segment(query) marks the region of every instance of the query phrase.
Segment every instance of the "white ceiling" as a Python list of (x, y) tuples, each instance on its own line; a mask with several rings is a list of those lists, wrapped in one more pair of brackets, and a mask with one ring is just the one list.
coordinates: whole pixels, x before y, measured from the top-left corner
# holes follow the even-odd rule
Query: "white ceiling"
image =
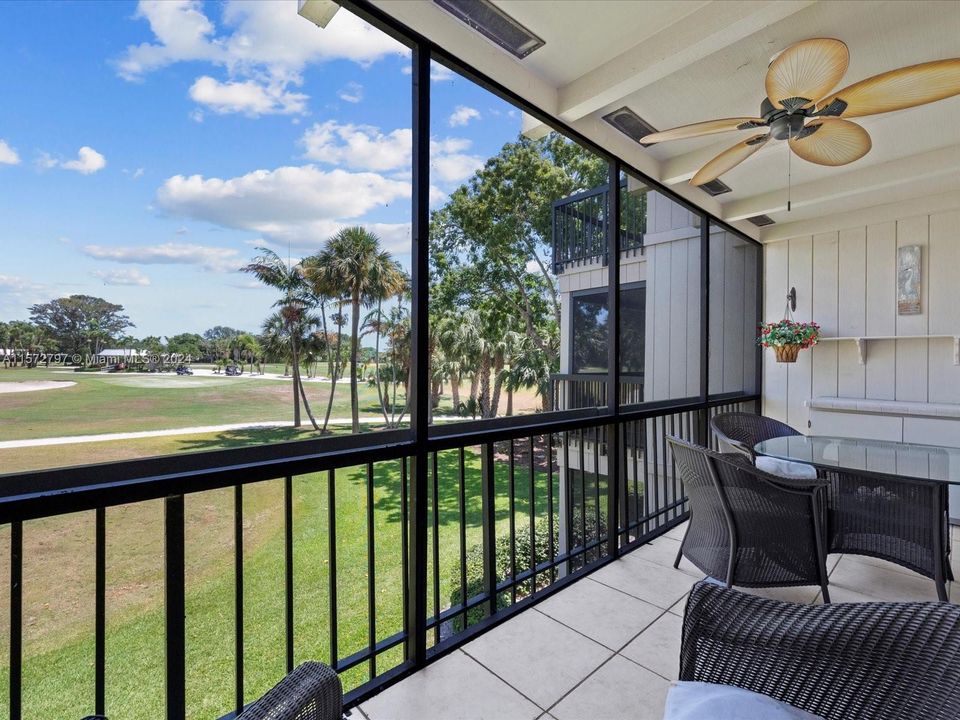
[[(917, 2), (714, 0), (657, 1), (603, 0), (493, 0), (502, 9), (545, 40), (546, 45), (519, 61), (459, 22), (428, 0), (374, 0), (381, 8), (510, 89), (702, 207), (761, 239), (786, 236), (787, 224), (803, 230), (804, 222), (955, 190), (960, 203), (960, 96), (912, 109), (858, 119), (871, 135), (874, 148), (858, 162), (839, 168), (817, 166), (794, 157), (791, 163), (793, 211), (786, 213), (787, 149), (784, 142), (772, 143), (722, 178), (734, 191), (712, 199), (686, 182), (702, 163), (750, 134), (737, 132), (643, 148), (602, 122), (603, 115), (626, 104), (659, 130), (718, 117), (757, 115), (763, 95), (763, 78), (771, 56), (798, 40), (813, 37), (836, 37), (848, 44), (852, 60), (841, 87), (893, 68), (960, 55), (960, 2), (953, 0)], [(741, 219), (761, 212), (770, 215), (779, 224), (759, 232)]]

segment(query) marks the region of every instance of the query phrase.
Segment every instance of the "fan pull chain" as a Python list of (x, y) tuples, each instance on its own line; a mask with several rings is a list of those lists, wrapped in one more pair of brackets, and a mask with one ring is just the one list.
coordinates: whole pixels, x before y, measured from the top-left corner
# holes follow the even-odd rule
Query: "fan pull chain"
[(791, 201), (792, 179), (792, 150), (790, 146), (790, 142), (792, 139), (792, 128), (788, 126), (788, 177), (787, 200), (787, 208), (788, 214), (791, 210)]

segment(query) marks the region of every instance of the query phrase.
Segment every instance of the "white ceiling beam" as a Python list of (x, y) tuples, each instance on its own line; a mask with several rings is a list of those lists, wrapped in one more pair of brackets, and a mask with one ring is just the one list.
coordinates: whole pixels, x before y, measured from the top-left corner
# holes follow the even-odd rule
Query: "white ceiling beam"
[[(660, 164), (659, 181), (666, 185), (675, 185), (690, 180), (702, 166), (725, 150), (761, 131), (753, 130), (727, 133), (723, 135), (723, 139), (694, 151), (663, 160)], [(777, 142), (770, 142), (754, 154), (751, 159), (772, 152), (774, 148), (782, 148), (782, 144)]]
[(618, 102), (629, 95), (773, 24), (812, 4), (814, 0), (753, 1), (745, 0), (715, 0), (616, 57), (558, 89), (558, 113), (560, 118), (569, 122), (577, 120), (608, 105)]
[[(794, 186), (791, 191), (791, 206), (796, 209), (813, 206), (847, 197), (863, 196), (884, 189), (917, 182), (924, 179), (955, 175), (960, 164), (960, 146), (952, 146), (921, 154), (842, 172), (827, 178)], [(723, 220), (736, 221), (762, 214), (770, 214), (786, 210), (786, 188), (779, 188), (768, 192), (728, 202), (723, 207)]]
[(960, 208), (960, 191), (954, 190), (936, 195), (928, 195), (893, 203), (889, 203), (790, 223), (774, 225), (761, 229), (760, 242), (767, 243), (825, 232), (831, 232), (843, 228), (863, 226), (892, 221), (918, 215), (934, 214)]

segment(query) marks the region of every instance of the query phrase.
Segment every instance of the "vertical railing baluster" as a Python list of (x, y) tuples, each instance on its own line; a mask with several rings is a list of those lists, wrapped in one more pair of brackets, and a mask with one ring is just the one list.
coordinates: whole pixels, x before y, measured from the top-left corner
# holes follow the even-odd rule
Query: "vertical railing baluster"
[(549, 576), (548, 574), (549, 582), (553, 582), (555, 575), (553, 564), (555, 557), (554, 534), (554, 504), (553, 481), (553, 434), (549, 432), (546, 436), (547, 444), (546, 453), (547, 471), (547, 497), (548, 527), (548, 558), (550, 563)]
[[(670, 468), (669, 473), (671, 493), (672, 495), (668, 501), (672, 506), (679, 498), (679, 494), (677, 484), (677, 477), (672, 457), (672, 452), (669, 452), (667, 444), (667, 435), (665, 431), (664, 436), (664, 458), (666, 466), (666, 459), (670, 456)], [(676, 434), (675, 429), (675, 414), (670, 414), (669, 419), (670, 430), (669, 433), (672, 437)], [(675, 508), (663, 517), (665, 521), (670, 520), (678, 514)], [(667, 471), (665, 466), (665, 473)]]
[(338, 669), (338, 603), (337, 578), (336, 514), (335, 469), (329, 469), (328, 474), (328, 534), (329, 600), (329, 629), (330, 665), (334, 670)]
[(580, 542), (581, 550), (580, 554), (582, 562), (581, 567), (587, 564), (586, 546), (587, 544), (587, 533), (585, 524), (586, 514), (586, 477), (587, 473), (585, 455), (585, 430), (581, 427), (578, 432), (579, 449), (580, 489)]
[(643, 445), (643, 455), (642, 459), (643, 469), (644, 513), (644, 521), (643, 526), (638, 528), (638, 532), (644, 535), (649, 531), (650, 525), (649, 521), (651, 509), (651, 498), (649, 472), (649, 452), (650, 448), (649, 435), (650, 426), (648, 420), (637, 421), (643, 425), (640, 429)]
[(9, 702), (10, 720), (21, 720), (22, 716), (22, 570), (23, 535), (22, 521), (13, 521), (11, 525), (10, 564), (10, 628), (9, 651)]
[(658, 429), (657, 416), (653, 416), (652, 421), (652, 460), (654, 476), (654, 505), (653, 510), (654, 516), (651, 523), (651, 531), (659, 526), (661, 522), (660, 484), (660, 470), (658, 460)]
[(238, 484), (234, 488), (234, 572), (235, 576), (234, 591), (234, 608), (235, 616), (234, 620), (235, 660), (235, 710), (237, 715), (242, 711), (245, 703), (244, 696), (244, 560), (243, 537), (243, 486)]
[(458, 485), (459, 537), (460, 579), (460, 598), (463, 609), (463, 617), (462, 627), (466, 630), (468, 618), (466, 610), (466, 604), (468, 600), (466, 544), (467, 543), (466, 534), (467, 525), (466, 506), (465, 467), (465, 449), (461, 446), (458, 450), (458, 469), (459, 481)]
[(530, 549), (530, 562), (531, 580), (530, 591), (531, 595), (536, 593), (537, 577), (536, 568), (537, 564), (536, 559), (536, 549), (537, 545), (536, 530), (535, 489), (536, 491), (535, 478), (535, 447), (534, 438), (532, 435), (529, 440), (530, 445), (529, 468), (529, 527)]
[(432, 523), (433, 590), (434, 630), (435, 645), (440, 642), (440, 571), (439, 564), (440, 560), (439, 545), (439, 488), (438, 465), (438, 452), (433, 452), (432, 457), (432, 508), (433, 512)]
[[(599, 460), (601, 448), (602, 436), (603, 427), (594, 426), (594, 493), (595, 535), (594, 539), (597, 544), (595, 550), (596, 560), (599, 560), (602, 555), (602, 550), (601, 539), (602, 535), (601, 524), (601, 510), (600, 471)], [(612, 457), (608, 454), (608, 483), (610, 477)], [(607, 520), (609, 529), (611, 523), (616, 523), (616, 518), (608, 517)]]
[(515, 516), (516, 512), (515, 503), (516, 488), (515, 479), (515, 444), (512, 437), (509, 441), (508, 484), (509, 496), (508, 500), (509, 522), (510, 576), (511, 586), (510, 584), (511, 603), (516, 603), (516, 537)]
[(286, 673), (292, 672), (294, 666), (294, 571), (292, 477), (287, 475), (284, 480), (284, 526), (285, 594), (285, 647)]
[(106, 595), (106, 508), (100, 507), (95, 510), (95, 651), (94, 655), (95, 679), (94, 705), (96, 714), (105, 716), (105, 629)]
[(563, 477), (559, 478), (566, 497), (564, 524), (566, 528), (566, 574), (572, 573), (573, 565), (572, 561), (574, 541), (574, 514), (573, 509), (574, 503), (572, 474), (570, 468), (570, 431), (563, 431), (563, 446), (564, 458)]
[(495, 508), (496, 489), (493, 444), (489, 443), (482, 446), (482, 485), (481, 489), (482, 513), (484, 589), (487, 596), (487, 614), (492, 617), (497, 611), (497, 590)]
[(370, 655), (369, 663), (370, 679), (374, 679), (377, 675), (377, 668), (376, 641), (377, 637), (376, 622), (376, 589), (375, 546), (374, 499), (374, 463), (368, 462), (366, 468), (366, 501), (367, 561), (368, 644)]
[(185, 541), (184, 496), (176, 495), (165, 499), (165, 621), (166, 697), (166, 720), (184, 720), (186, 713), (185, 682)]
[[(401, 550), (402, 586), (403, 604), (402, 615), (404, 632), (407, 633), (409, 614), (408, 604), (410, 599), (408, 577), (409, 568), (408, 563), (408, 528), (409, 522), (408, 511), (408, 458), (402, 457), (400, 461), (401, 537), (400, 536)], [(411, 659), (407, 654), (410, 643), (404, 643), (405, 660)]]

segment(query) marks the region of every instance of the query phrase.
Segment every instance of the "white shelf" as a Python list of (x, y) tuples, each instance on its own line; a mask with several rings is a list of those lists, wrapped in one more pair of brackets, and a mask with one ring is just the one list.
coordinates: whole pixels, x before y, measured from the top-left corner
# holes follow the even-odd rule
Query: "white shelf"
[(901, 335), (899, 336), (853, 336), (821, 337), (818, 342), (830, 342), (851, 341), (856, 343), (859, 355), (859, 365), (866, 365), (867, 346), (869, 340), (901, 340), (924, 339), (953, 339), (954, 349), (953, 365), (960, 365), (960, 335)]

